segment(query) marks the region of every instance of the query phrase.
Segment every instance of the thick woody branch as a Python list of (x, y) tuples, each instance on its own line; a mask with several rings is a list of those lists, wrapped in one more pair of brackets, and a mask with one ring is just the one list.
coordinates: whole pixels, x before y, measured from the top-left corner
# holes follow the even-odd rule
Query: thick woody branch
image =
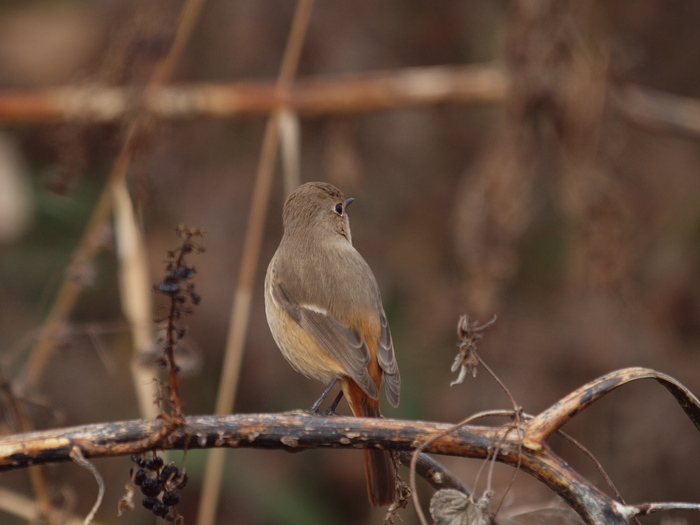
[[(184, 426), (173, 430), (166, 420), (138, 420), (98, 424), (55, 430), (33, 432), (0, 438), (0, 472), (36, 464), (70, 460), (71, 451), (78, 447), (85, 458), (116, 456), (142, 452), (151, 449), (195, 449), (217, 447), (244, 447), (278, 449), (294, 452), (318, 447), (349, 448), (376, 447), (399, 451), (412, 451), (431, 436), (451, 428), (448, 424), (414, 421), (344, 417), (321, 417), (300, 411), (277, 414), (263, 414), (186, 417)], [(541, 481), (562, 497), (589, 523), (628, 523), (624, 507), (590, 483), (544, 446), (538, 451), (522, 448), (516, 432), (491, 427), (465, 426), (437, 440), (425, 449), (427, 453), (486, 459), (498, 443), (497, 461), (519, 467)], [(147, 438), (154, 435), (163, 436), (158, 444)]]
[[(0, 437), (0, 472), (36, 464), (70, 460), (69, 454), (73, 447), (79, 446), (86, 458), (118, 456), (156, 449), (200, 449), (217, 447), (279, 449), (294, 453), (311, 448), (329, 447), (336, 448), (360, 448), (377, 447), (400, 451), (410, 451), (431, 435), (449, 428), (449, 424), (384, 419), (316, 416), (303, 410), (285, 413), (214, 416), (188, 416), (181, 428), (173, 429), (170, 422), (165, 419), (121, 421), (26, 433)], [(426, 452), (478, 458), (486, 457), (488, 447), (496, 437), (496, 430), (488, 427), (465, 427), (430, 446)], [(154, 435), (160, 436), (160, 441), (147, 440)]]
[[(494, 427), (452, 425), (432, 422), (346, 417), (324, 417), (303, 411), (274, 414), (263, 414), (187, 417), (182, 424), (172, 418), (115, 422), (5, 436), (0, 438), (0, 472), (50, 462), (68, 461), (76, 457), (89, 458), (126, 455), (151, 450), (239, 447), (277, 449), (296, 452), (311, 448), (379, 448), (396, 451), (403, 457), (421, 447), (426, 453), (495, 460), (519, 468), (539, 480), (563, 498), (587, 523), (628, 524), (637, 516), (665, 510), (682, 508), (700, 511), (700, 505), (688, 503), (653, 503), (634, 506), (621, 503), (604, 493), (572, 469), (547, 446), (546, 439), (579, 412), (617, 387), (639, 379), (653, 378), (669, 390), (695, 425), (700, 429), (700, 401), (685, 387), (670, 376), (645, 368), (627, 368), (610, 373), (579, 388), (540, 414), (523, 423)], [(425, 457), (419, 466), (420, 473), (436, 488), (454, 488), (468, 494), (466, 489), (437, 463)]]

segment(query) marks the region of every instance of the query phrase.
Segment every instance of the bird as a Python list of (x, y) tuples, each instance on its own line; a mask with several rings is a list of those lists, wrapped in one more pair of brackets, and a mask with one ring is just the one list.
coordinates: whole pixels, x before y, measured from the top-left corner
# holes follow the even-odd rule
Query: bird
[[(355, 417), (380, 417), (379, 392), (383, 379), (387, 399), (393, 407), (398, 407), (400, 395), (400, 377), (390, 330), (376, 279), (369, 266), (353, 245), (347, 209), (354, 199), (348, 198), (335, 186), (322, 182), (310, 182), (300, 186), (289, 195), (283, 206), (283, 236), (267, 270), (264, 287), (266, 316), (273, 337), (282, 354), (293, 368), (307, 377), (324, 382), (328, 387), (313, 409), (317, 407), (337, 380)], [(364, 449), (364, 456), (369, 501), (372, 506), (389, 505), (396, 500), (396, 469), (391, 452), (379, 449)]]

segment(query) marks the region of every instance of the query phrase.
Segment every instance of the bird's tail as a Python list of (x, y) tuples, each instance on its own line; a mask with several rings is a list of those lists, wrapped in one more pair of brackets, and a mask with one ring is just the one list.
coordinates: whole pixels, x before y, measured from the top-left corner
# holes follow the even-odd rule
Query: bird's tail
[[(396, 499), (396, 471), (393, 459), (389, 451), (376, 449), (365, 449), (364, 454), (368, 494), (371, 505), (376, 506), (382, 506), (392, 504)], [(347, 379), (341, 382), (343, 390), (353, 412), (356, 417), (381, 417), (378, 400), (370, 398), (354, 381)]]

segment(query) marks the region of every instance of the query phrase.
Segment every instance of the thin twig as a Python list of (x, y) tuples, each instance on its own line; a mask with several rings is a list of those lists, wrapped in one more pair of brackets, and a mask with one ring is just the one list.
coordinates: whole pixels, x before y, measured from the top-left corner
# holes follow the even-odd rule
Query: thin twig
[(574, 438), (561, 430), (557, 430), (557, 434), (575, 447), (593, 462), (596, 469), (610, 489), (615, 497), (621, 502), (624, 503), (624, 499), (612, 480), (599, 462), (595, 457), (584, 445)]
[(185, 4), (181, 13), (173, 42), (165, 58), (156, 65), (149, 82), (148, 90), (153, 89), (160, 85), (167, 83), (171, 77), (174, 70), (190, 40), (193, 31), (198, 21), (206, 0), (188, 0)]
[[(516, 429), (519, 440), (518, 463), (508, 484), (503, 492), (503, 496), (495, 507), (493, 512), (495, 517), (514, 483), (520, 467), (520, 454), (522, 450), (523, 422), (523, 416), (522, 409), (517, 403), (513, 395), (504, 383), (493, 371), (479, 355), (475, 350), (474, 354), (481, 365), (496, 382), (504, 392), (509, 399), (513, 408), (513, 417), (514, 421), (509, 427), (508, 432)], [(491, 485), (489, 480), (488, 487), (490, 489)], [(489, 473), (491, 475), (492, 468)], [(497, 455), (497, 448), (495, 453)]]
[[(520, 469), (522, 458), (522, 438), (521, 417), (520, 412), (516, 412), (514, 423), (510, 425), (507, 432), (516, 431), (519, 439), (518, 442), (518, 460), (508, 484), (503, 491), (503, 495), (497, 504), (493, 507), (493, 516), (495, 517), (498, 513), (513, 485)], [(489, 489), (491, 486), (490, 481), (489, 483)]]
[(71, 448), (70, 457), (74, 462), (91, 472), (95, 478), (98, 488), (98, 494), (92, 508), (84, 520), (82, 525), (89, 525), (93, 520), (103, 500), (105, 492), (105, 488), (104, 481), (101, 475), (94, 465), (85, 458), (82, 453), (80, 447), (75, 446)]
[[(484, 417), (495, 415), (492, 411), (486, 411), (472, 415), (447, 429), (435, 434), (420, 444), (413, 453), (409, 467), (409, 481), (411, 490), (411, 494), (416, 512), (422, 525), (427, 525), (427, 521), (419, 501), (416, 484), (416, 466), (420, 454), (436, 441), (456, 431), (477, 419)], [(502, 411), (497, 411), (497, 415), (502, 415)]]
[(177, 345), (186, 333), (186, 328), (180, 325), (181, 318), (192, 313), (192, 307), (198, 305), (201, 299), (199, 294), (195, 290), (192, 280), (197, 271), (186, 259), (188, 255), (204, 252), (204, 248), (194, 240), (205, 235), (204, 230), (197, 228), (189, 228), (182, 226), (178, 226), (175, 231), (181, 239), (181, 245), (174, 250), (168, 252), (168, 258), (165, 275), (161, 283), (153, 287), (153, 290), (167, 297), (169, 302), (167, 315), (158, 322), (165, 322), (165, 333), (159, 340), (163, 348), (163, 354), (156, 361), (163, 367), (167, 366), (169, 370), (168, 398), (171, 415), (177, 420), (182, 420), (184, 404), (179, 393), (178, 365), (175, 360), (175, 350)]

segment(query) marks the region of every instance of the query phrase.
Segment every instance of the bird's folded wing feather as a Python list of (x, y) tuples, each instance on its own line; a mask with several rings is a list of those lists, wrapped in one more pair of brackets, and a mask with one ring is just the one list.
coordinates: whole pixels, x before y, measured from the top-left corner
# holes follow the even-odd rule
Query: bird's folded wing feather
[(313, 339), (329, 356), (340, 364), (350, 378), (354, 380), (368, 396), (374, 399), (378, 399), (378, 392), (377, 387), (369, 375), (367, 368), (370, 359), (370, 355), (367, 345), (357, 333), (342, 326), (338, 320), (322, 308), (315, 305), (301, 304), (287, 292), (281, 284), (277, 283), (272, 288), (273, 297), (277, 302)]
[(397, 363), (395, 357), (390, 329), (385, 315), (382, 311), (381, 320), (381, 330), (377, 348), (377, 356), (378, 362), (384, 373), (386, 395), (388, 400), (393, 407), (397, 407), (399, 403), (400, 393), (400, 376)]

